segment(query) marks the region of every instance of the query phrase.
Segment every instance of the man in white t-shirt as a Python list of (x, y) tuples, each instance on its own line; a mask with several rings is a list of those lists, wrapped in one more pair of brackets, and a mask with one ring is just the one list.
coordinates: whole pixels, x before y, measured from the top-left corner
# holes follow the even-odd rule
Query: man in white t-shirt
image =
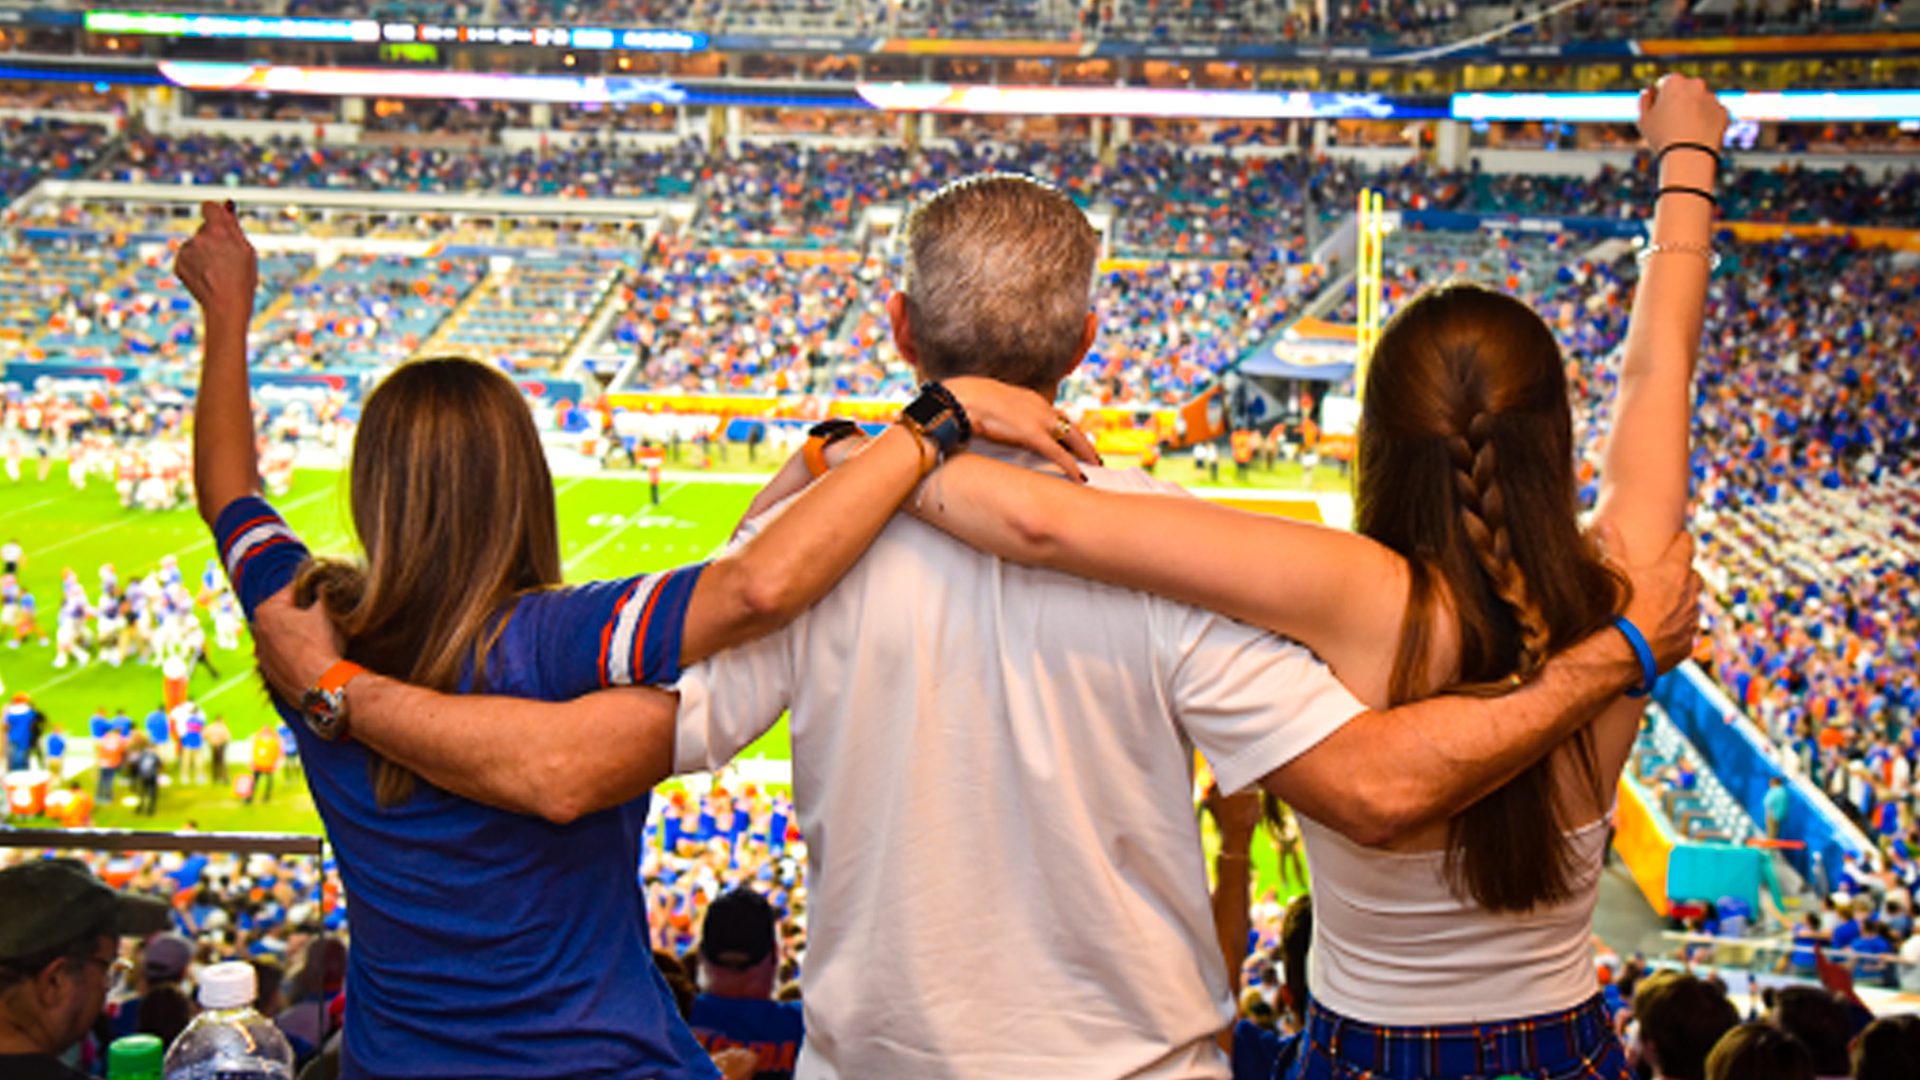
[[(576, 778), (625, 776), (670, 748), (677, 770), (717, 768), (790, 710), (796, 810), (809, 847), (808, 953), (804, 970), (806, 1039), (796, 1077), (1227, 1077), (1229, 1067), (1214, 1038), (1233, 1020), (1233, 996), (1214, 931), (1191, 785), (1196, 747), (1208, 757), (1223, 791), (1258, 783), (1358, 842), (1381, 843), (1458, 811), (1545, 754), (1641, 678), (1632, 650), (1611, 630), (1559, 654), (1535, 682), (1497, 702), (1455, 697), (1368, 713), (1306, 649), (1202, 609), (988, 557), (912, 519), (899, 518), (830, 594), (784, 630), (688, 669), (674, 727), (584, 739), (553, 712), (531, 727), (513, 699), (445, 695), (362, 676), (344, 697), (357, 731), (403, 732), (425, 777), (512, 809), (529, 809), (520, 762), (532, 754)], [(928, 378), (983, 374), (1050, 394), (1091, 347), (1097, 234), (1065, 195), (1025, 178), (992, 175), (946, 187), (910, 217), (907, 291), (888, 302), (897, 346)], [(262, 661), (284, 693), (332, 665), (326, 622), (274, 600), (255, 616)], [(1683, 558), (1635, 576), (1636, 617), (1668, 664), (1687, 655), (1697, 614)], [(1154, 490), (1143, 474), (1088, 470), (1094, 484)]]
[[(809, 949), (804, 978), (808, 1036), (796, 1076), (1226, 1076), (1215, 1037), (1234, 1017), (1228, 979), (1215, 939), (1191, 786), (1196, 746), (1228, 792), (1262, 781), (1307, 804), (1340, 800), (1339, 771), (1315, 765), (1287, 784), (1287, 768), (1365, 710), (1306, 649), (1207, 611), (1058, 573), (1004, 563), (904, 516), (892, 523), (834, 591), (785, 629), (692, 667), (681, 680), (675, 770), (718, 768), (791, 709), (795, 802), (809, 846)], [(1066, 197), (1023, 178), (991, 177), (946, 188), (910, 219), (907, 292), (889, 305), (900, 353), (929, 378), (984, 374), (1050, 393), (1086, 352), (1094, 335), (1089, 293), (1098, 238)], [(1168, 489), (1141, 474), (1088, 469), (1090, 483), (1123, 490)], [(974, 445), (1033, 467), (1040, 460)]]

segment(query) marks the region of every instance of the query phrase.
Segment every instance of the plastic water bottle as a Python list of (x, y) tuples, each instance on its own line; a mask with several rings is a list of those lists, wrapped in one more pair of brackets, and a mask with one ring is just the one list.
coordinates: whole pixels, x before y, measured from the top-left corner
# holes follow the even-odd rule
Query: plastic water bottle
[(213, 965), (201, 972), (198, 999), (203, 1010), (170, 1046), (164, 1061), (164, 1080), (293, 1080), (294, 1055), (289, 1044), (276, 1025), (251, 1007), (256, 994), (256, 976), (250, 963), (230, 962)]

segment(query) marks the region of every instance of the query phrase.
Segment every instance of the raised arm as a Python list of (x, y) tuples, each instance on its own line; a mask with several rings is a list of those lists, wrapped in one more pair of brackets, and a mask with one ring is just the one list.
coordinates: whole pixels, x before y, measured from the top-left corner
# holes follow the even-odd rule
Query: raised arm
[(208, 201), (202, 204), (203, 225), (178, 253), (175, 270), (203, 310), (203, 361), (195, 407), (193, 448), (196, 501), (201, 517), (210, 525), (234, 499), (258, 493), (258, 472), (247, 367), (247, 332), (252, 319), (258, 262), (231, 206)]
[(1246, 512), (1179, 495), (1119, 493), (1066, 483), (1056, 477), (975, 456), (955, 460), (928, 479), (926, 495), (914, 503), (913, 513), (967, 543), (1011, 561), (1042, 566), (1164, 596), (1236, 618), (1301, 642), (1320, 656), (1355, 694), (1371, 705), (1384, 705), (1392, 651), (1381, 644), (1397, 640), (1408, 593), (1406, 563), (1390, 549), (1357, 534), (1266, 514)]
[(1685, 525), (1688, 490), (1692, 376), (1700, 345), (1710, 266), (1717, 154), (1728, 122), (1727, 112), (1701, 80), (1670, 74), (1642, 94), (1640, 127), (1659, 162), (1660, 194), (1655, 199), (1650, 239), (1634, 299), (1610, 430), (1605, 447), (1596, 521), (1614, 525), (1627, 558), (1650, 555)]

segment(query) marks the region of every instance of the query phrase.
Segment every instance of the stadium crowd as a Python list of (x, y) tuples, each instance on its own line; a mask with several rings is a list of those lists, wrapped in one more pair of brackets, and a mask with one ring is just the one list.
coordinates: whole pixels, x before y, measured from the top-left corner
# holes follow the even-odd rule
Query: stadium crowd
[[(1831, 986), (1778, 991), (1762, 1023), (1745, 1025), (1712, 982), (1603, 960), (1598, 980), (1618, 1025), (1636, 1025), (1642, 1058), (1662, 1076), (1738, 1076), (1736, 1059), (1774, 1053), (1789, 1075), (1893, 1076), (1920, 1060), (1905, 1022), (1872, 1019), (1845, 979), (1810, 946), (1903, 956), (1920, 875), (1914, 767), (1920, 756), (1920, 693), (1913, 655), (1920, 604), (1920, 486), (1913, 464), (1920, 284), (1913, 261), (1831, 240), (1731, 245), (1709, 300), (1710, 341), (1700, 360), (1696, 477), (1702, 550), (1714, 590), (1708, 646), (1714, 673), (1806, 770), (1877, 833), (1887, 867), (1848, 884), (1867, 905), (1811, 917), (1803, 966)], [(845, 265), (716, 252), (673, 238), (625, 282), (627, 311), (610, 333), (639, 352), (645, 382), (688, 389), (813, 389), (825, 367), (840, 391), (872, 392), (896, 375), (870, 353), (843, 352), (842, 324), (864, 350), (879, 347), (878, 319), (859, 293), (899, 272), (873, 259)], [(293, 958), (302, 965), (291, 1035), (314, 1052), (328, 1029), (350, 951), (308, 942), (317, 927), (342, 935), (347, 903), (330, 871), (262, 861), (162, 859), (94, 863), (102, 879), (169, 898), (181, 939), (155, 938), (135, 954), (143, 981), (126, 988), (136, 1023), (194, 964), (229, 955)], [(1265, 260), (1117, 268), (1101, 276), (1102, 345), (1067, 391), (1069, 399), (1121, 405), (1182, 399), (1319, 289), (1319, 271)], [(709, 961), (709, 915), (754, 903), (722, 900), (743, 884), (766, 896), (782, 949), (750, 956), (751, 965), (775, 958), (781, 997), (800, 963), (807, 900), (790, 804), (725, 780), (708, 794), (674, 793), (651, 818), (639, 868), (664, 973), (677, 990), (690, 954)], [(1618, 388), (1609, 358), (1625, 333), (1624, 301), (1637, 277), (1630, 259), (1580, 255), (1573, 239), (1469, 241), (1417, 235), (1394, 239), (1387, 297), (1396, 306), (1433, 279), (1458, 274), (1489, 280), (1541, 311), (1570, 354), (1590, 485), (1602, 450), (1594, 419)], [(479, 269), (443, 260), (351, 256), (296, 293), (297, 311), (268, 321), (267, 365), (309, 364), (318, 350), (360, 347), (376, 363), (406, 357), (479, 280)], [(904, 168), (869, 182), (858, 158), (774, 150), (748, 154), (741, 169), (702, 177), (704, 244), (837, 243), (856, 226), (856, 208), (934, 181)], [(1139, 155), (1089, 183), (1150, 250), (1157, 238), (1194, 236), (1187, 254), (1244, 255), (1206, 239), (1240, 235), (1243, 221), (1192, 226), (1250, 205), (1287, 205), (1302, 188), (1360, 183), (1313, 171)], [(1387, 180), (1410, 204), (1618, 215), (1627, 205), (1623, 175), (1560, 183), (1409, 173)], [(1730, 181), (1729, 201), (1768, 212), (1895, 221), (1920, 190), (1913, 175), (1877, 191), (1863, 179), (1790, 172)], [(79, 358), (96, 323), (119, 333), (133, 320), (155, 320), (154, 350), (198, 344), (163, 322), (177, 312), (149, 264), (117, 291), (70, 297), (61, 328)], [(1258, 904), (1242, 1013), (1284, 1027), (1307, 993), (1277, 899)], [(85, 417), (117, 416), (111, 436), (176, 426), (179, 416), (134, 405), (10, 400), (4, 432), (15, 468), (14, 443), (83, 446)], [(55, 663), (88, 661), (68, 617), (96, 619), (94, 642), (114, 641), (121, 597), (103, 574), (98, 604), (75, 577), (64, 585)], [(194, 618), (177, 569), (138, 588)], [(1898, 981), (1893, 965), (1870, 957), (1851, 966), (1861, 981)], [(307, 268), (296, 265), (261, 294), (272, 298)], [(293, 173), (316, 177), (335, 164), (322, 156)]]
[[(51, 857), (74, 859), (108, 886), (165, 903), (171, 924), (165, 931), (129, 941), (100, 1015), (73, 1054), (90, 1075), (104, 1074), (107, 1044), (122, 1036), (146, 1032), (171, 1042), (199, 1010), (193, 995), (198, 971), (221, 960), (249, 960), (259, 973), (256, 1008), (276, 1021), (303, 1065), (321, 1054), (341, 1029), (347, 967), (352, 961), (351, 904), (332, 857), (14, 849), (0, 848), (0, 873)], [(805, 955), (805, 851), (788, 798), (722, 775), (699, 793), (684, 788), (661, 794), (645, 835), (637, 871), (650, 910), (655, 956), (695, 1030), (713, 1051), (743, 1046), (763, 1065), (760, 1075), (789, 1074), (800, 1043), (799, 974)], [(772, 982), (759, 996), (761, 1008), (729, 1002), (740, 993), (725, 986), (724, 961), (711, 958), (723, 939), (750, 949), (756, 930), (765, 942), (749, 967), (765, 963)], [(171, 772), (179, 761), (178, 743), (148, 739), (143, 728), (128, 739), (130, 762), (151, 746)], [(82, 826), (88, 821), (67, 806), (94, 804), (94, 794), (76, 785), (59, 821)], [(109, 732), (136, 725), (122, 716), (104, 720)]]

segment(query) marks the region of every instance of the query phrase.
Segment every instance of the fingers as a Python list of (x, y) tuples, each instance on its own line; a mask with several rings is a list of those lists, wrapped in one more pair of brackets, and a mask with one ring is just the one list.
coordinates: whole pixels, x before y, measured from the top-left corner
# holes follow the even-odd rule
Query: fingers
[(1060, 430), (1060, 443), (1078, 460), (1089, 464), (1103, 465), (1103, 459), (1090, 439), (1076, 426), (1068, 422), (1066, 426)]
[(1024, 437), (1019, 440), (1019, 444), (1041, 455), (1076, 482), (1085, 483), (1086, 479), (1073, 452), (1056, 439), (1053, 433), (1049, 432), (1036, 437)]

